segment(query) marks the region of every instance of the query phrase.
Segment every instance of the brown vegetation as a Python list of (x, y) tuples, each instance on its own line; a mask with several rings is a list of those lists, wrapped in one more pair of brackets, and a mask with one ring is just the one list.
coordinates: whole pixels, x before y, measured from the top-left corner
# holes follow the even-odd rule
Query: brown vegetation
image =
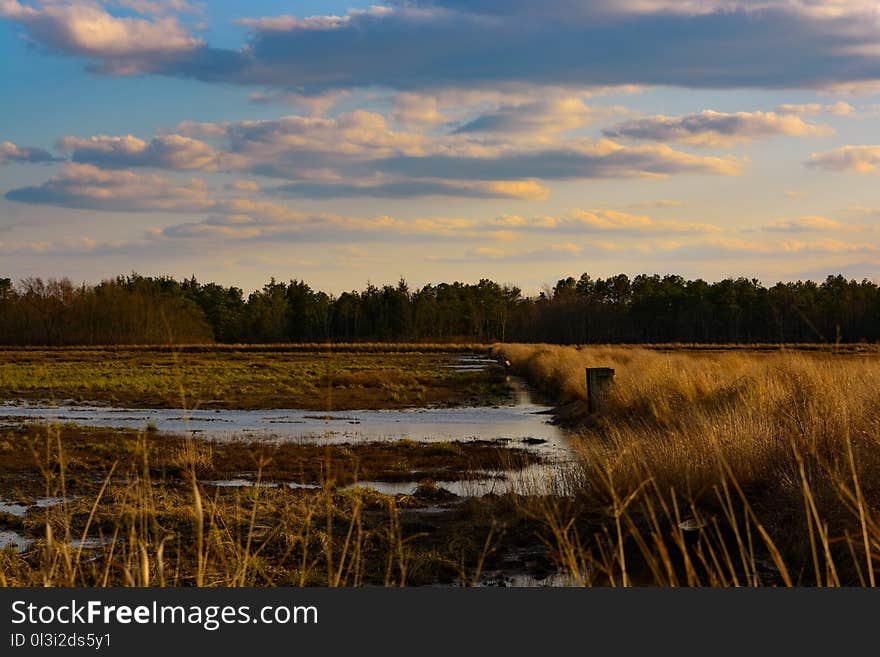
[[(519, 514), (511, 498), (464, 501), (431, 483), (433, 479), (469, 480), (485, 468), (516, 468), (534, 462), (537, 457), (523, 450), (485, 443), (419, 445), (409, 442), (333, 446), (214, 443), (137, 433), (56, 426), (7, 435), (0, 445), (0, 477), (5, 494), (29, 507), (26, 517), (0, 516), (0, 523), (35, 540), (26, 551), (0, 550), (0, 585), (91, 586), (121, 585), (220, 586), (411, 584), (475, 582), (482, 568), (500, 563), (519, 543), (535, 543), (536, 521)], [(368, 489), (346, 489), (342, 485), (365, 479), (396, 480), (405, 476), (422, 482), (412, 495), (383, 495)], [(252, 486), (220, 487), (211, 480), (234, 476), (250, 478)], [(57, 496), (61, 502), (43, 510), (31, 503), (38, 495)], [(288, 487), (285, 482), (310, 485)], [(546, 555), (544, 568), (552, 567)]]
[[(614, 347), (578, 348), (541, 345), (505, 345), (501, 348), (515, 369), (559, 401), (562, 414), (578, 420), (581, 436), (578, 445), (580, 471), (575, 489), (575, 503), (555, 505), (551, 517), (558, 549), (580, 579), (597, 572), (619, 584), (639, 579), (654, 584), (874, 584), (880, 560), (880, 359), (876, 355), (730, 352), (691, 354)], [(599, 414), (585, 415), (585, 366), (615, 367), (617, 378), (605, 407)]]
[(13, 489), (24, 499), (46, 493), (43, 471), (48, 463), (57, 468), (56, 445), (46, 443), (46, 434), (57, 436), (65, 461), (66, 488), (71, 494), (88, 496), (98, 492), (99, 473), (108, 473), (113, 465), (124, 470), (141, 464), (146, 457), (155, 482), (173, 484), (193, 471), (205, 481), (235, 478), (254, 479), (258, 473), (266, 480), (278, 484), (316, 484), (330, 482), (341, 487), (362, 480), (386, 481), (465, 480), (480, 476), (480, 471), (519, 468), (541, 461), (538, 455), (524, 448), (487, 440), (421, 443), (410, 440), (379, 442), (359, 442), (331, 445), (290, 442), (266, 442), (258, 440), (213, 441), (130, 430), (81, 427), (74, 425), (54, 426), (30, 425), (0, 434), (0, 489), (6, 497)]

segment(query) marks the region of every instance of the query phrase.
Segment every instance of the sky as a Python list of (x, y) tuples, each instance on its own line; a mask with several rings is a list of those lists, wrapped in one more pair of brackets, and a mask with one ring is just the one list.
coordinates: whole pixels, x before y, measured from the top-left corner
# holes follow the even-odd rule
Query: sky
[(712, 280), (741, 275), (771, 283), (837, 274), (878, 280), (880, 259), (880, 3), (870, 0), (394, 0), (380, 4), (328, 1), (0, 0), (0, 277), (63, 277), (92, 283), (125, 272), (200, 278), (253, 290), (269, 279), (301, 279), (330, 293), (405, 279), (411, 284), (489, 278), (534, 292), (569, 275), (673, 273)]

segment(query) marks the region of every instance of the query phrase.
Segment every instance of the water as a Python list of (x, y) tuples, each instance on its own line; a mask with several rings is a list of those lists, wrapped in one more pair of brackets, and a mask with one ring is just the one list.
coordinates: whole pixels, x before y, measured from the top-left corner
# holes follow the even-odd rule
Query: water
[(0, 498), (0, 513), (6, 513), (18, 517), (23, 517), (27, 514), (28, 507), (21, 504), (5, 502)]
[[(479, 477), (460, 480), (438, 480), (432, 482), (436, 487), (459, 497), (480, 497), (491, 494), (501, 495), (511, 493), (529, 495), (566, 495), (568, 490), (564, 464), (546, 464), (541, 463), (532, 465), (520, 470), (482, 470)], [(343, 491), (360, 489), (365, 490), (369, 489), (385, 495), (413, 495), (424, 481), (415, 479), (398, 481), (363, 480), (341, 487)], [(209, 480), (201, 483), (225, 488), (252, 487), (259, 485), (254, 479), (242, 476), (224, 480)], [(286, 484), (287, 488), (318, 490), (322, 488), (320, 484), (291, 482)], [(276, 488), (279, 484), (271, 482), (259, 482), (260, 487)]]
[[(0, 530), (0, 550), (4, 549), (11, 546), (18, 552), (24, 552), (35, 540), (11, 530)], [(73, 539), (67, 544), (72, 548), (86, 550), (95, 550), (113, 544), (114, 540), (112, 536), (104, 537), (90, 537)], [(115, 541), (119, 542), (123, 540), (118, 538)]]
[(10, 546), (12, 546), (15, 550), (20, 552), (25, 550), (34, 540), (25, 537), (11, 530), (0, 530), (0, 549), (4, 549)]
[(232, 478), (234, 479), (205, 481), (203, 483), (223, 488), (252, 487), (257, 486), (265, 488), (275, 488), (279, 485), (276, 483), (262, 481), (258, 483), (250, 479), (242, 478)]
[(407, 439), (425, 443), (474, 440), (503, 441), (512, 446), (522, 446), (540, 452), (550, 461), (566, 461), (570, 452), (568, 439), (563, 431), (549, 422), (549, 407), (534, 402), (523, 383), (512, 376), (510, 382), (516, 400), (509, 404), (487, 407), (416, 408), (397, 410), (365, 410), (322, 413), (298, 409), (234, 410), (133, 409), (62, 402), (57, 404), (18, 402), (0, 403), (0, 423), (73, 423), (91, 427), (144, 429), (152, 425), (160, 432), (170, 434), (188, 434), (217, 441), (240, 440), (285, 441), (322, 444), (392, 441)]
[[(561, 468), (571, 457), (569, 439), (562, 430), (549, 422), (550, 407), (535, 402), (527, 386), (518, 378), (511, 376), (508, 380), (514, 399), (508, 404), (489, 407), (416, 408), (397, 410), (362, 410), (325, 413), (299, 409), (231, 410), (135, 409), (92, 405), (9, 402), (0, 404), (0, 422), (71, 423), (95, 427), (145, 429), (148, 425), (165, 434), (186, 434), (217, 441), (242, 440), (328, 444), (393, 441), (406, 439), (424, 443), (451, 441), (495, 441), (508, 446), (532, 450), (542, 456), (543, 463), (520, 470), (493, 470), (481, 472), (479, 477), (464, 481), (438, 481), (438, 487), (462, 497), (514, 492), (530, 494), (565, 493)], [(412, 495), (421, 482), (413, 480), (400, 482), (364, 481), (346, 488), (370, 488), (389, 495)], [(497, 364), (492, 359), (466, 357), (446, 367), (456, 369), (479, 370)], [(203, 482), (220, 487), (251, 487), (256, 483), (245, 474), (226, 480)], [(287, 484), (292, 488), (321, 488), (315, 484)], [(24, 515), (26, 508), (14, 504), (9, 512)], [(278, 484), (264, 482), (259, 485), (273, 487)]]
[(67, 544), (74, 549), (93, 550), (114, 544), (114, 542), (120, 542), (124, 539), (116, 538), (115, 541), (113, 536), (104, 536), (100, 537), (89, 537), (73, 539)]
[[(28, 513), (28, 505), (13, 502), (0, 498), (0, 513), (8, 513), (17, 517), (23, 517)], [(41, 497), (34, 500), (33, 506), (44, 509), (60, 505), (65, 502), (65, 498), (59, 497)], [(76, 498), (74, 497), (68, 497), (67, 502)]]
[[(492, 494), (500, 495), (511, 493), (526, 495), (567, 494), (567, 479), (564, 475), (565, 469), (563, 464), (535, 464), (521, 470), (480, 470), (481, 477), (461, 480), (437, 481), (432, 482), (439, 488), (460, 497), (480, 497)], [(360, 489), (371, 489), (387, 495), (413, 495), (423, 482), (412, 480), (394, 482), (372, 481), (361, 481), (346, 486), (343, 490)]]
[(539, 588), (551, 588), (574, 587), (583, 586), (573, 576), (567, 573), (554, 573), (541, 578), (525, 573), (499, 573), (494, 575), (483, 576), (477, 586), (483, 587)]
[[(21, 552), (25, 550), (33, 543), (33, 539), (24, 536), (16, 531), (5, 529), (0, 529), (0, 550), (12, 545), (16, 551)], [(29, 506), (21, 503), (11, 502), (0, 497), (0, 513), (7, 513), (16, 517), (25, 517), (29, 510)], [(60, 505), (65, 502), (65, 498), (59, 497), (41, 497), (35, 499), (31, 506), (43, 509), (49, 508)], [(68, 497), (67, 501), (74, 499), (73, 497)], [(85, 543), (83, 547), (89, 547)]]
[[(362, 410), (325, 413), (299, 409), (230, 410), (137, 409), (67, 403), (56, 404), (17, 402), (0, 404), (0, 422), (71, 423), (95, 427), (145, 429), (148, 425), (165, 434), (186, 434), (217, 441), (240, 440), (326, 444), (393, 441), (406, 439), (424, 443), (451, 441), (492, 441), (533, 451), (541, 455), (544, 463), (521, 470), (497, 470), (481, 472), (480, 477), (465, 481), (439, 481), (438, 486), (461, 497), (509, 493), (563, 493), (559, 465), (570, 461), (570, 443), (564, 432), (549, 422), (549, 407), (535, 402), (528, 388), (520, 379), (511, 376), (508, 380), (513, 393), (512, 403), (489, 407), (416, 408), (397, 410)], [(411, 495), (421, 482), (413, 480), (401, 482), (360, 482), (349, 487), (370, 488), (389, 495)], [(482, 369), (496, 364), (490, 359), (467, 357), (447, 367), (458, 369)], [(204, 482), (219, 487), (254, 486), (254, 481), (244, 475), (225, 480)], [(314, 484), (288, 484), (292, 488), (320, 488)], [(10, 513), (25, 515), (26, 508), (14, 505)]]
[[(132, 409), (94, 405), (0, 402), (0, 423), (73, 423), (92, 427), (145, 429), (152, 424), (160, 434), (186, 434), (217, 441), (242, 440), (328, 444), (392, 441), (407, 439), (424, 443), (448, 441), (493, 441), (538, 452), (544, 461), (521, 470), (485, 470), (468, 480), (435, 480), (438, 489), (462, 498), (508, 493), (531, 494), (566, 494), (566, 465), (572, 457), (567, 434), (549, 422), (549, 407), (535, 402), (528, 388), (516, 377), (509, 378), (514, 400), (507, 404), (489, 407), (420, 408), (374, 411), (362, 410), (325, 413), (293, 409), (239, 410)], [(560, 574), (537, 577), (523, 573), (497, 573), (484, 578), (480, 585), (525, 587), (574, 585), (572, 577)], [(395, 482), (363, 481), (347, 486), (343, 490), (370, 489), (389, 495), (413, 495), (424, 482), (413, 480)], [(29, 505), (0, 498), (0, 511), (22, 518), (35, 508), (53, 507), (64, 502), (61, 498), (38, 498)], [(34, 540), (10, 529), (0, 530), (0, 548), (8, 546), (24, 552)], [(427, 507), (408, 510), (423, 513), (444, 513), (455, 507), (455, 498), (426, 498)], [(251, 487), (257, 484), (251, 474), (239, 473), (229, 479), (202, 482), (217, 487)], [(456, 371), (476, 371), (496, 363), (492, 360), (469, 358), (447, 366)], [(69, 543), (74, 548), (97, 550), (110, 543), (111, 537), (89, 537)], [(279, 483), (268, 481), (258, 485), (272, 488), (283, 486), (293, 489), (321, 489), (320, 484)]]

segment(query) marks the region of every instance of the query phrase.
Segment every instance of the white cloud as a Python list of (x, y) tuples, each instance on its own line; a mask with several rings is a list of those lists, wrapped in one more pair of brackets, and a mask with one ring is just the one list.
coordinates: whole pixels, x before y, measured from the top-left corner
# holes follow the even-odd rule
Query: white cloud
[(273, 17), (247, 18), (238, 19), (235, 23), (263, 31), (276, 31), (280, 32), (303, 31), (323, 31), (334, 30), (344, 26), (354, 19), (365, 17), (380, 16), (392, 14), (394, 9), (377, 5), (365, 10), (359, 9), (350, 10), (345, 16), (334, 15), (314, 16), (302, 18), (291, 15), (284, 15)]
[(711, 110), (705, 110), (699, 113), (676, 117), (658, 116), (627, 121), (605, 131), (606, 135), (613, 138), (622, 137), (667, 142), (674, 142), (713, 147), (725, 147), (735, 143), (782, 135), (802, 137), (828, 136), (834, 133), (831, 127), (805, 123), (798, 113), (754, 112), (723, 113)]
[(502, 198), (540, 200), (550, 197), (544, 181), (628, 177), (658, 178), (685, 173), (737, 175), (747, 161), (733, 157), (710, 157), (678, 151), (665, 144), (629, 146), (607, 139), (563, 138), (554, 132), (579, 123), (566, 123), (559, 117), (584, 106), (579, 99), (575, 105), (554, 103), (540, 106), (552, 114), (533, 114), (536, 103), (520, 107), (525, 113), (504, 115), (505, 128), (488, 138), (479, 132), (434, 133), (417, 129), (396, 129), (377, 111), (357, 110), (330, 117), (286, 116), (278, 119), (213, 123), (182, 122), (175, 133), (161, 133), (148, 141), (131, 135), (118, 136), (64, 137), (58, 144), (71, 153), (73, 161), (109, 168), (152, 167), (178, 171), (197, 170), (272, 177), (288, 182), (276, 189), (277, 193), (308, 198), (357, 197), (423, 197)]
[(305, 112), (309, 115), (315, 117), (324, 116), (340, 102), (350, 94), (343, 90), (334, 90), (311, 94), (291, 91), (280, 91), (254, 92), (249, 95), (251, 102), (257, 104), (266, 104), (276, 102), (281, 102)]
[(779, 220), (764, 227), (764, 231), (790, 233), (807, 232), (818, 232), (851, 230), (860, 230), (861, 227), (853, 226), (849, 226), (839, 221), (821, 216), (805, 216), (800, 218)]
[(830, 151), (818, 153), (813, 153), (806, 165), (828, 170), (845, 172), (866, 173), (880, 172), (880, 145), (847, 145)]
[(789, 114), (814, 116), (826, 113), (843, 117), (850, 117), (855, 116), (857, 112), (856, 108), (849, 103), (844, 101), (840, 101), (830, 104), (811, 103), (803, 104), (783, 104), (777, 107), (775, 111), (780, 114)]
[(391, 115), (394, 120), (405, 125), (422, 126), (431, 126), (446, 123), (451, 119), (440, 110), (440, 104), (437, 97), (411, 93), (399, 93), (395, 98)]
[(710, 248), (714, 248), (725, 252), (769, 256), (777, 256), (789, 254), (807, 254), (816, 253), (837, 254), (878, 251), (876, 245), (864, 242), (848, 242), (831, 238), (815, 240), (785, 240), (777, 242), (758, 241), (735, 238), (720, 238), (707, 241), (705, 245), (707, 254), (711, 253)]
[(207, 186), (203, 181), (193, 180), (181, 184), (157, 175), (142, 175), (128, 171), (104, 170), (89, 164), (67, 163), (62, 165), (60, 173), (41, 185), (20, 188), (7, 192), (6, 198), (14, 201), (113, 211), (163, 210), (196, 211), (210, 208), (213, 204)]
[(255, 193), (261, 191), (261, 186), (257, 181), (244, 179), (240, 179), (226, 185), (226, 188), (232, 190), (242, 192)]
[(0, 143), (0, 165), (13, 162), (20, 163), (38, 163), (55, 161), (55, 159), (48, 151), (39, 148), (21, 147), (9, 141), (4, 141)]
[(70, 54), (102, 59), (105, 70), (120, 74), (128, 74), (151, 69), (153, 60), (194, 50), (204, 45), (202, 40), (194, 36), (173, 16), (162, 15), (150, 18), (114, 16), (96, 2), (40, 2), (33, 4), (23, 4), (15, 0), (0, 0), (0, 16), (23, 26), (30, 39), (50, 49)]
[(531, 218), (525, 218), (518, 215), (504, 215), (488, 221), (491, 226), (520, 230), (532, 230), (589, 233), (610, 233), (634, 235), (657, 234), (700, 234), (721, 232), (721, 228), (710, 224), (681, 222), (672, 220), (657, 220), (647, 215), (630, 213), (608, 209), (574, 209), (562, 216), (539, 216)]
[(460, 133), (510, 133), (521, 138), (531, 135), (540, 136), (549, 133), (557, 133), (569, 131), (611, 117), (627, 113), (624, 108), (614, 107), (588, 106), (580, 97), (563, 97), (540, 100), (536, 100), (514, 105), (505, 105), (468, 121), (456, 131)]
[[(63, 149), (71, 152), (73, 161), (108, 167), (148, 166), (176, 170), (216, 170), (220, 168), (221, 156), (207, 143), (180, 135), (169, 134), (158, 136), (146, 141), (131, 135), (119, 136), (109, 136), (103, 135), (84, 138), (70, 136), (59, 139), (59, 146)], [(226, 169), (233, 169), (232, 156), (225, 156), (227, 163)]]

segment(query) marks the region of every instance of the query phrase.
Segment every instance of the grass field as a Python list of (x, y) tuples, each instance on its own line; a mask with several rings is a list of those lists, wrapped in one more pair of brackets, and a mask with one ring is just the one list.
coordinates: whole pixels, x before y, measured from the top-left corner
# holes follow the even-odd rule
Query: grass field
[[(579, 469), (575, 500), (550, 514), (558, 547), (574, 574), (593, 572), (599, 558), (599, 572), (618, 583), (741, 585), (756, 584), (874, 585), (880, 568), (880, 355), (875, 351), (715, 351), (700, 353), (615, 347), (578, 348), (543, 345), (506, 345), (500, 348), (518, 371), (556, 399), (560, 417), (576, 428)], [(593, 414), (586, 413), (585, 367), (614, 367), (617, 376), (603, 409)]]
[[(536, 522), (518, 515), (511, 500), (463, 501), (432, 484), (434, 479), (470, 481), (486, 469), (517, 468), (536, 462), (536, 456), (522, 449), (482, 442), (417, 444), (411, 441), (333, 446), (293, 444), (215, 443), (130, 431), (30, 426), (9, 434), (0, 443), (0, 490), (7, 503), (29, 511), (20, 515), (0, 512), (0, 525), (36, 541), (26, 551), (0, 550), (0, 585), (25, 585), (295, 585), (422, 584), (471, 580), (481, 562), (492, 563), (492, 554), (483, 554), (487, 537), (500, 538), (500, 525), (510, 525), (504, 539), (533, 540)], [(393, 496), (346, 486), (360, 480), (395, 481), (403, 479), (422, 481), (413, 494)], [(211, 482), (232, 478), (251, 480), (252, 486), (225, 487)], [(39, 499), (51, 497), (66, 501), (41, 509)]]
[[(571, 431), (574, 462), (559, 474), (559, 494), (501, 495), (459, 499), (432, 482), (485, 476), (486, 468), (518, 469), (536, 462), (534, 454), (505, 443), (393, 443), (332, 446), (215, 443), (128, 431), (90, 430), (75, 426), (25, 427), (8, 431), (0, 446), (0, 491), (7, 500), (29, 505), (26, 516), (0, 515), (0, 524), (35, 539), (27, 550), (1, 552), (0, 583), (40, 585), (403, 585), (486, 582), (486, 573), (515, 570), (539, 578), (554, 573), (575, 584), (625, 586), (874, 586), (880, 573), (880, 353), (874, 348), (761, 349), (597, 347), (579, 348), (542, 345), (495, 345), (519, 373), (556, 404), (556, 418)], [(4, 395), (29, 390), (30, 398), (72, 389), (104, 370), (98, 401), (114, 401), (109, 391), (125, 391), (129, 375), (165, 392), (145, 396), (149, 405), (174, 394), (168, 377), (177, 372), (190, 402), (223, 402), (200, 377), (225, 386), (224, 373), (243, 385), (251, 362), (270, 373), (233, 404), (285, 403), (328, 391), (339, 404), (373, 401), (377, 407), (399, 407), (405, 400), (491, 403), (507, 390), (501, 372), (475, 373), (436, 367), (455, 355), (404, 349), (382, 352), (371, 346), (355, 353), (323, 355), (309, 350), (120, 350), (120, 358), (101, 350), (9, 351), (2, 360)], [(614, 367), (616, 381), (599, 412), (587, 413), (584, 367)], [(415, 478), (422, 483), (412, 494), (385, 495), (345, 486), (356, 480), (401, 481)], [(295, 393), (275, 394), (285, 375), (314, 382)], [(257, 485), (227, 489), (210, 482), (243, 475)], [(366, 377), (389, 382), (420, 380), (422, 398), (414, 385), (370, 388)], [(43, 510), (35, 504), (39, 496), (61, 496), (69, 501)], [(45, 376), (54, 376), (52, 387), (38, 385)], [(104, 541), (82, 547), (83, 538)]]
[(295, 408), (325, 411), (359, 409), (396, 408), (434, 404), (471, 404), (500, 400), (508, 393), (498, 370), (463, 371), (452, 368), (462, 353), (473, 353), (474, 347), (452, 348), (439, 352), (430, 347), (404, 346), (377, 351), (374, 345), (359, 345), (355, 348), (242, 347), (210, 349), (190, 348), (175, 350), (135, 348), (43, 349), (14, 349), (0, 351), (0, 400), (69, 400), (139, 407), (264, 409), (269, 408)]

